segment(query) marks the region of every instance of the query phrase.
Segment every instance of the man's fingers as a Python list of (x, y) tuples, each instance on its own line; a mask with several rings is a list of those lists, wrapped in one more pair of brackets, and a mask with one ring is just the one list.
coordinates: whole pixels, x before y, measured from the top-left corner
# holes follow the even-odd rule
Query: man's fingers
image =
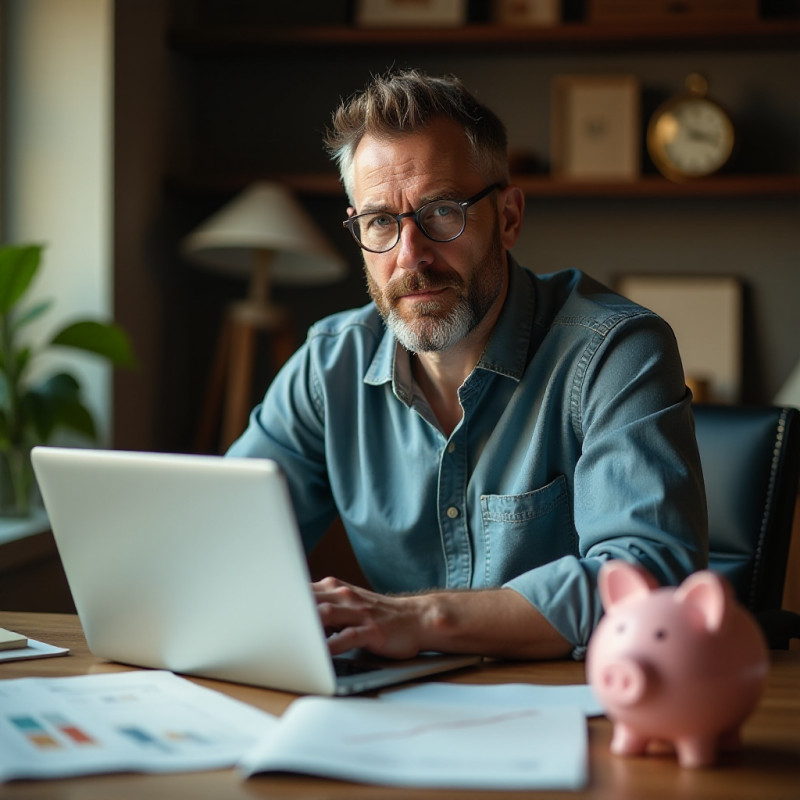
[(331, 578), (325, 578), (312, 584), (319, 615), (324, 629), (329, 638), (329, 647), (333, 655), (355, 648), (363, 648), (377, 654), (395, 658), (406, 658), (414, 656), (420, 650), (416, 633), (417, 619), (408, 609), (409, 598), (393, 598)]
[(339, 655), (353, 649), (365, 648), (363, 641), (362, 629), (359, 628), (349, 627), (328, 636), (327, 641), (329, 650), (332, 656)]

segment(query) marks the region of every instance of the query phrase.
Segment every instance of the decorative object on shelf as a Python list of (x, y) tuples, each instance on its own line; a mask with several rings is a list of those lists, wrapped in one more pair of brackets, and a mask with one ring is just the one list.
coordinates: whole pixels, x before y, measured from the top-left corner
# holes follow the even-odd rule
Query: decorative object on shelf
[(0, 247), (0, 517), (28, 517), (33, 511), (32, 503), (35, 485), (30, 458), (31, 447), (49, 442), (58, 430), (68, 429), (90, 440), (97, 438), (94, 417), (82, 400), (80, 383), (69, 371), (43, 374), (34, 370), (40, 356), (52, 348), (65, 347), (87, 352), (121, 366), (134, 366), (134, 357), (128, 337), (118, 325), (91, 320), (79, 320), (64, 326), (45, 343), (37, 346), (19, 338), (28, 324), (41, 317), (53, 304), (48, 300), (22, 309), (21, 303), (39, 270), (43, 246), (30, 244)]
[(646, 136), (648, 153), (658, 170), (670, 180), (680, 181), (703, 177), (718, 171), (728, 162), (733, 151), (735, 138), (734, 126), (727, 112), (716, 102), (707, 96), (708, 82), (704, 77), (693, 72), (686, 78), (686, 91), (669, 99), (656, 109), (649, 122)]
[(214, 214), (182, 241), (182, 252), (191, 262), (223, 273), (249, 279), (248, 298), (228, 306), (220, 335), (198, 442), (198, 450), (211, 450), (217, 420), (222, 412), (221, 446), (224, 450), (243, 429), (251, 406), (251, 392), (257, 333), (262, 330), (270, 335), (273, 366), (278, 367), (293, 353), (295, 344), (289, 311), (272, 303), (270, 296), (271, 284), (314, 286), (333, 282), (345, 277), (346, 264), (288, 189), (279, 183), (259, 182), (251, 186)]
[(733, 276), (661, 275), (630, 274), (616, 279), (614, 288), (621, 294), (657, 313), (669, 323), (675, 334), (687, 379), (704, 381), (705, 401), (735, 403), (739, 401), (741, 390), (743, 346), (743, 290), (741, 280)]
[(526, 26), (555, 26), (561, 21), (561, 0), (492, 0), (492, 21), (499, 25)]
[(638, 80), (633, 75), (556, 75), (552, 85), (551, 139), (552, 175), (560, 179), (591, 181), (633, 181), (640, 175), (640, 89)]
[(685, 377), (685, 384), (692, 394), (692, 400), (696, 403), (708, 403), (710, 400), (710, 380), (706, 377), (701, 375), (687, 374)]
[(678, 0), (599, 0), (587, 0), (587, 20), (591, 23), (657, 23), (674, 20), (683, 20), (690, 23), (701, 21), (754, 21), (758, 19), (759, 7), (759, 0)]
[(456, 27), (467, 23), (468, 0), (355, 0), (354, 21), (355, 25), (361, 27)]

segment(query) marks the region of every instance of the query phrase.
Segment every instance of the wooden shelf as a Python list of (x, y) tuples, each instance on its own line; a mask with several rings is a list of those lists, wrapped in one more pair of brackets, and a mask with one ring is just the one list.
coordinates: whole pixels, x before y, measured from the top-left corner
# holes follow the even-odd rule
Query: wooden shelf
[[(514, 52), (530, 55), (579, 52), (612, 53), (661, 50), (673, 52), (706, 49), (752, 52), (800, 48), (800, 18), (749, 22), (727, 21), (677, 20), (655, 24), (567, 23), (550, 27), (514, 27), (486, 24), (470, 24), (455, 28), (360, 28), (342, 25), (284, 27), (254, 24), (250, 26), (206, 25), (175, 27), (167, 35), (173, 51), (193, 57), (224, 58), (252, 57), (279, 58), (329, 53), (331, 57), (397, 48), (414, 51), (435, 50), (481, 55)], [(633, 182), (582, 182), (557, 180), (545, 175), (516, 175), (515, 180), (530, 198), (575, 199), (724, 198), (800, 198), (800, 175), (738, 175), (728, 174), (677, 184), (657, 175), (647, 175)], [(170, 188), (180, 192), (233, 194), (254, 180), (275, 179), (306, 196), (344, 196), (336, 174), (231, 175), (169, 180)]]
[[(548, 198), (578, 199), (585, 198), (607, 199), (708, 198), (720, 199), (751, 198), (800, 198), (800, 175), (721, 175), (680, 183), (673, 182), (656, 175), (646, 175), (635, 181), (625, 182), (596, 182), (557, 180), (545, 175), (516, 175), (511, 178), (531, 199)], [(345, 197), (337, 174), (327, 173), (242, 175), (200, 180), (172, 177), (167, 185), (170, 190), (184, 193), (229, 195), (240, 191), (250, 183), (259, 180), (272, 180), (280, 182), (301, 195), (314, 196)]]
[(175, 51), (195, 56), (282, 55), (294, 48), (336, 49), (369, 49), (399, 46), (416, 49), (438, 49), (522, 51), (530, 54), (577, 51), (602, 51), (670, 49), (674, 51), (699, 48), (753, 50), (794, 48), (800, 44), (800, 18), (743, 22), (672, 21), (650, 25), (568, 23), (550, 27), (513, 27), (484, 24), (470, 24), (455, 28), (360, 28), (345, 26), (280, 27), (274, 26), (202, 26), (173, 28), (168, 35), (168, 42)]
[(599, 198), (612, 199), (681, 198), (685, 199), (700, 198), (729, 199), (738, 198), (800, 198), (800, 175), (720, 175), (678, 183), (656, 175), (646, 175), (635, 181), (625, 182), (596, 182), (555, 180), (547, 177), (519, 176), (514, 180), (525, 192), (526, 196), (533, 198)]

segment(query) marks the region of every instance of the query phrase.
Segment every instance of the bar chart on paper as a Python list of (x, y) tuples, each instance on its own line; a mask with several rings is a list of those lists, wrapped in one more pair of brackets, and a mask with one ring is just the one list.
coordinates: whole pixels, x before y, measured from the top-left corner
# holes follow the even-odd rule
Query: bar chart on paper
[(160, 772), (211, 769), (233, 765), (247, 748), (276, 722), (272, 716), (166, 672), (133, 672), (54, 679), (20, 679), (0, 682), (0, 781), (23, 777), (44, 778), (126, 770)]

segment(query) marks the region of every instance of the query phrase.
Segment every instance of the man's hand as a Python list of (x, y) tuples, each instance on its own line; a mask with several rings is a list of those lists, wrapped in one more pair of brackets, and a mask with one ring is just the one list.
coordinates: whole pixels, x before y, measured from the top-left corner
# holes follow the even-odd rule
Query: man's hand
[(394, 596), (382, 595), (329, 577), (312, 584), (316, 598), (319, 612), (329, 643), (331, 653), (335, 655), (354, 648), (363, 648), (382, 656), (401, 659), (414, 657), (423, 649), (422, 622), (423, 610), (417, 596)]
[(399, 659), (410, 658), (425, 650), (514, 658), (546, 658), (565, 657), (572, 647), (526, 599), (511, 589), (439, 591), (407, 595), (382, 595), (329, 577), (312, 584), (323, 626), (329, 638), (330, 652), (335, 655), (357, 647), (379, 655)]

